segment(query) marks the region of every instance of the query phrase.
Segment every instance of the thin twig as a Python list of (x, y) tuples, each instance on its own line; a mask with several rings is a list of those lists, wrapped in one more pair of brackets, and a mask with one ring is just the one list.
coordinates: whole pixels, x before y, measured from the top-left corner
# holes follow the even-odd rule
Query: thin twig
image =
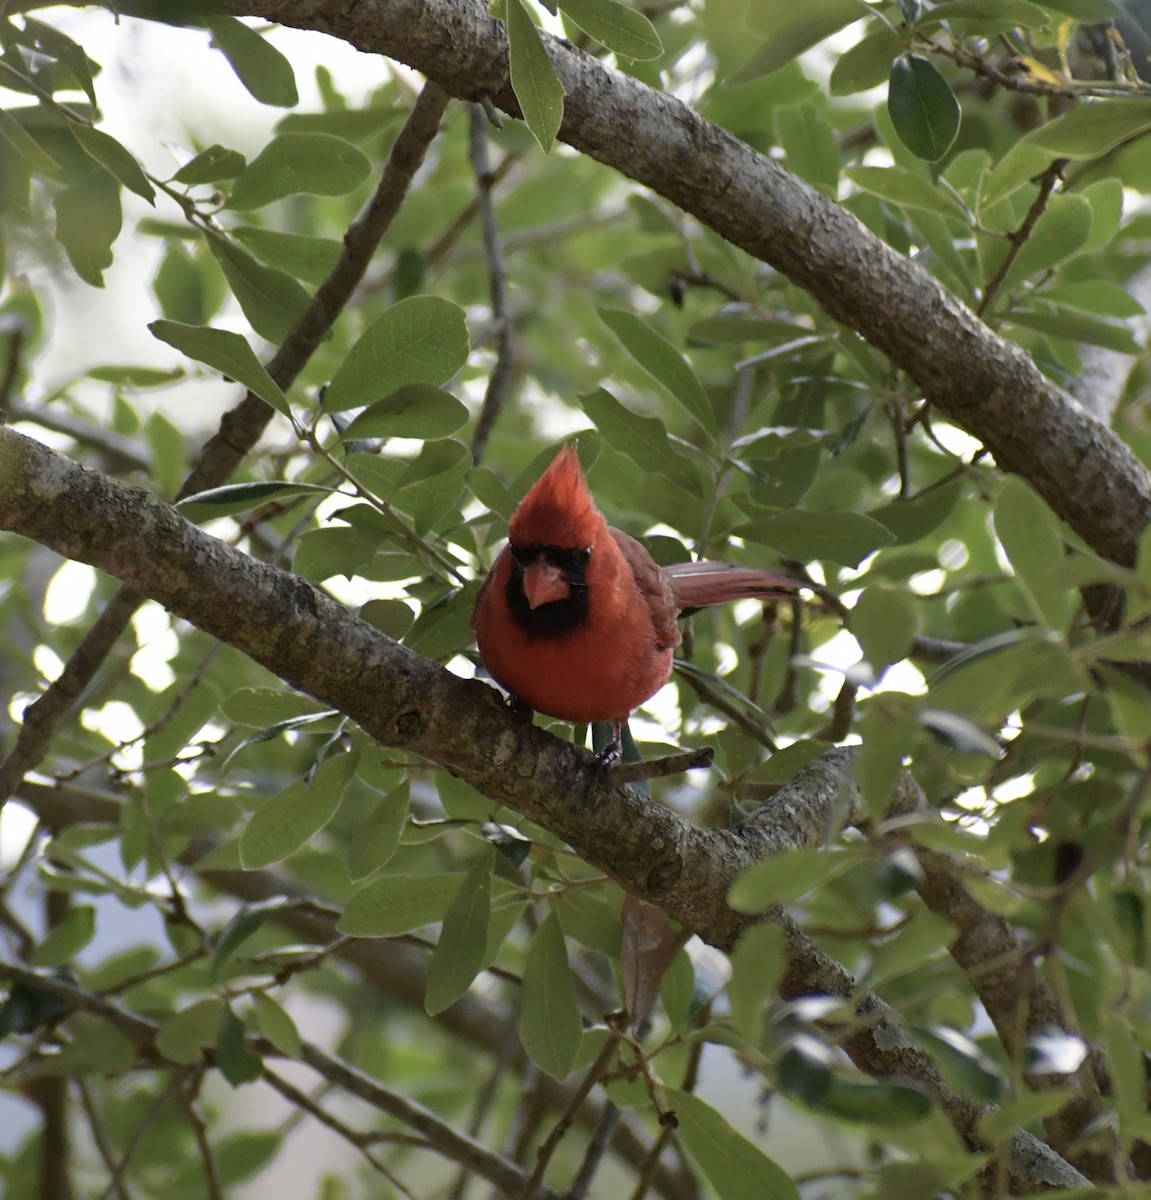
[(576, 1112), (604, 1074), (611, 1059), (617, 1050), (617, 1043), (613, 1038), (605, 1039), (602, 1049), (586, 1072), (564, 1111), (547, 1137), (538, 1149), (536, 1165), (527, 1183), (519, 1193), (520, 1200), (532, 1200), (538, 1194), (544, 1174), (557, 1147), (573, 1123)]
[(607, 778), (614, 786), (679, 774), (687, 770), (710, 767), (714, 759), (714, 749), (706, 746), (651, 760), (616, 765), (607, 771)]
[(200, 1070), (180, 1088), (179, 1097), (180, 1103), (195, 1138), (203, 1169), (206, 1200), (224, 1200), (216, 1157), (209, 1139), (206, 1121), (196, 1105), (196, 1101), (204, 1073)]
[(130, 1193), (117, 1171), (110, 1141), (103, 1120), (93, 1099), (89, 1088), (83, 1079), (78, 1078), (73, 1081), (79, 1095), (94, 1143), (114, 1185), (114, 1195), (117, 1200), (131, 1200)]
[(1022, 222), (1016, 230), (1006, 235), (1011, 245), (1007, 254), (993, 278), (987, 286), (976, 312), (982, 318), (998, 294), (1023, 247), (1032, 234), (1049, 201), (1056, 184), (1060, 180), (1068, 159), (1055, 159), (1039, 179), (1039, 191)]
[(413, 1195), (371, 1151), (370, 1144), (379, 1137), (377, 1133), (363, 1133), (352, 1129), (276, 1072), (265, 1066), (263, 1078), (290, 1103), (333, 1131), (358, 1150), (373, 1168), (385, 1177), (398, 1192), (409, 1200), (413, 1200)]

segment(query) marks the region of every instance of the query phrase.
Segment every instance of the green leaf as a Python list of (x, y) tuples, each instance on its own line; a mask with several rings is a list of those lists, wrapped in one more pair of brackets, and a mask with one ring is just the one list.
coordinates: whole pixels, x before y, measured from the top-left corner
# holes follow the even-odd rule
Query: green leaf
[(115, 180), (104, 170), (96, 169), (79, 184), (67, 187), (56, 193), (52, 201), (56, 219), (55, 237), (64, 248), (77, 275), (92, 287), (103, 287), (103, 273), (113, 262), (112, 246), (123, 227), (119, 188)]
[(691, 1093), (667, 1089), (667, 1103), (675, 1113), (679, 1134), (689, 1153), (721, 1200), (800, 1200), (799, 1190), (783, 1170), (757, 1147), (741, 1135), (716, 1110)]
[(212, 233), (206, 238), (208, 247), (221, 269), (245, 316), (256, 332), (274, 344), (281, 344), (292, 330), (309, 303), (309, 295), (297, 280), (284, 272), (262, 264), (231, 240)]
[(469, 351), (468, 335), (464, 310), (454, 303), (433, 296), (416, 296), (402, 301), (386, 310), (361, 336), (348, 353), (325, 393), (323, 403), (326, 411), (335, 412), (374, 404), (408, 384), (442, 385), (466, 363)]
[(753, 1046), (758, 1046), (763, 1042), (765, 1013), (768, 1002), (774, 997), (776, 986), (781, 979), (787, 963), (784, 936), (779, 926), (767, 920), (748, 927), (740, 936), (731, 957), (732, 974), (726, 988), (731, 1008), (732, 1022), (741, 1035)]
[(887, 1082), (867, 1083), (833, 1077), (831, 1085), (823, 1096), (819, 1106), (820, 1110), (843, 1119), (881, 1128), (899, 1127), (918, 1122), (929, 1116), (932, 1110), (932, 1101), (926, 1093), (907, 1085)]
[(878, 676), (887, 667), (905, 658), (912, 647), (918, 626), (918, 616), (915, 598), (906, 588), (892, 588), (873, 584), (864, 590), (852, 611), (850, 625), (851, 631), (859, 642), (866, 658)]
[(858, 186), (886, 200), (908, 207), (934, 212), (947, 217), (957, 217), (966, 222), (967, 217), (962, 205), (950, 191), (903, 167), (861, 167), (849, 168), (844, 174)]
[(290, 407), (286, 397), (256, 357), (247, 341), (239, 334), (206, 326), (195, 326), (168, 320), (158, 320), (150, 323), (147, 328), (155, 336), (191, 358), (212, 368), (241, 384), (276, 410), (286, 415), (290, 415)]
[(951, 484), (935, 488), (913, 499), (907, 500), (897, 500), (871, 511), (868, 515), (877, 520), (893, 535), (896, 544), (903, 545), (915, 543), (933, 531), (954, 512), (957, 503), (963, 493), (963, 484), (958, 480)]
[(1143, 305), (1121, 286), (1104, 280), (1094, 279), (1058, 284), (1044, 289), (1040, 296), (1043, 301), (1107, 318), (1126, 319), (1144, 315), (1146, 311)]
[(463, 873), (446, 872), (438, 875), (385, 875), (362, 886), (352, 894), (337, 925), (339, 932), (350, 937), (387, 937), (398, 936), (441, 920), (453, 898), (459, 893), (465, 877)]
[(1033, 490), (1015, 476), (1009, 476), (995, 501), (994, 516), (995, 530), (1038, 621), (1056, 630), (1066, 629), (1079, 603), (1078, 592), (1068, 582), (1062, 569), (1065, 559), (1064, 544), (1051, 511)]
[(506, 0), (511, 82), (527, 125), (545, 153), (549, 152), (562, 121), (564, 109), (564, 90), (556, 74), (536, 26), (522, 0)]
[(217, 1041), (217, 1065), (221, 1073), (232, 1087), (255, 1081), (261, 1076), (263, 1069), (262, 1060), (249, 1050), (243, 1024), (230, 1008), (225, 1006), (220, 1014)]
[(329, 757), (319, 767), (311, 780), (299, 780), (263, 804), (252, 816), (240, 837), (239, 850), (244, 869), (253, 870), (278, 862), (298, 849), (331, 820), (355, 771), (359, 758), (359, 751), (353, 751)]
[(757, 30), (767, 33), (766, 41), (730, 79), (730, 84), (741, 84), (776, 71), (816, 44), (866, 15), (860, 5), (852, 0), (821, 0), (819, 4), (793, 5), (778, 3), (763, 6), (761, 15), (765, 18), (758, 23)]
[(664, 49), (654, 26), (642, 13), (615, 0), (556, 0), (559, 7), (593, 38), (615, 53), (636, 61), (650, 60), (658, 57)]
[(980, 755), (994, 760), (1001, 756), (1001, 748), (995, 740), (970, 719), (955, 713), (929, 708), (918, 712), (919, 722), (940, 741), (958, 753)]
[(216, 143), (197, 155), (177, 171), (173, 177), (173, 181), (189, 186), (195, 186), (235, 178), (246, 168), (246, 158), (237, 151)]
[(187, 463), (187, 448), (183, 433), (159, 410), (149, 416), (144, 429), (152, 454), (152, 467), (155, 491), (164, 496), (171, 497), (176, 495), (186, 473)]
[(444, 915), (440, 937), (428, 965), (425, 1008), (432, 1017), (447, 1008), (465, 993), (484, 964), (488, 937), (488, 926), (491, 915), (492, 873), (496, 855), (494, 848), (488, 847), (468, 872)]
[(351, 577), (365, 571), (375, 557), (383, 539), (383, 534), (373, 529), (338, 526), (309, 531), (298, 540), (293, 559), (293, 570), (304, 578), (318, 582), (339, 575)]
[(889, 82), (888, 107), (892, 122), (901, 141), (916, 156), (930, 162), (937, 162), (948, 152), (958, 133), (961, 116), (959, 104), (947, 83), (931, 61), (919, 55), (903, 54), (894, 61)]
[(1029, 308), (1014, 310), (1004, 316), (1010, 323), (1074, 342), (1098, 345), (1135, 357), (1144, 351), (1128, 327), (1065, 309), (1045, 310), (1036, 305)]
[(119, 141), (103, 131), (84, 124), (72, 123), (68, 128), (83, 150), (124, 186), (142, 197), (150, 203), (154, 203), (155, 191), (136, 159)]
[(0, 135), (33, 170), (41, 174), (55, 174), (59, 169), (59, 164), (8, 110), (0, 110)]
[(157, 1048), (167, 1061), (189, 1065), (199, 1061), (203, 1047), (215, 1046), (224, 1005), (223, 1000), (213, 996), (196, 1001), (166, 1020), (162, 1025), (156, 1037)]
[(258, 991), (252, 993), (255, 1020), (258, 1030), (285, 1056), (298, 1059), (302, 1052), (301, 1038), (294, 1020), (284, 1008), (264, 992)]
[(966, 19), (981, 21), (999, 22), (1030, 29), (1047, 29), (1052, 23), (1052, 17), (1039, 5), (1028, 0), (945, 0), (924, 14), (920, 27), (927, 27), (939, 22)]
[(523, 1048), (530, 1058), (542, 1071), (562, 1081), (573, 1069), (581, 1045), (582, 1023), (562, 928), (557, 914), (552, 911), (532, 938), (524, 970), (520, 1031)]
[(596, 311), (602, 321), (612, 332), (635, 361), (672, 396), (712, 439), (718, 436), (718, 427), (715, 415), (703, 386), (686, 360), (673, 345), (632, 312), (598, 306)]
[(71, 960), (90, 943), (96, 931), (95, 910), (92, 906), (84, 905), (71, 908), (49, 931), (47, 935), (34, 949), (29, 961), (33, 967), (58, 968)]
[(227, 485), (192, 495), (179, 502), (177, 506), (190, 521), (199, 522), (253, 510), (270, 503), (310, 495), (317, 499), (333, 494), (332, 488), (316, 484), (254, 481), (246, 483)]
[(356, 881), (371, 874), (387, 863), (396, 850), (409, 810), (409, 782), (406, 781), (381, 798), (369, 814), (358, 825), (355, 839), (349, 851), (347, 865), (351, 878)]
[(220, 711), (226, 720), (237, 725), (262, 728), (284, 720), (305, 715), (312, 715), (322, 710), (312, 698), (279, 688), (243, 688), (230, 694), (220, 706)]
[(748, 913), (762, 913), (775, 904), (787, 903), (797, 899), (846, 871), (859, 860), (854, 853), (832, 850), (825, 847), (802, 847), (778, 853), (752, 866), (737, 879), (729, 891), (729, 903), (738, 911)]
[[(341, 436), (344, 442), (359, 439), (402, 437), (430, 440), (445, 438), (463, 427), (469, 418), (468, 410), (457, 398), (439, 388), (427, 384), (411, 383), (399, 388), (389, 396), (375, 403), (359, 414), (343, 431)], [(330, 409), (330, 403), (325, 396), (325, 406)]]
[(276, 136), (247, 167), (233, 186), (226, 205), (233, 210), (248, 211), (291, 195), (302, 194), (334, 196), (347, 194), (361, 184), (370, 172), (370, 163), (364, 153), (348, 141), (330, 134), (312, 133), (287, 133)]
[(215, 44), (225, 56), (243, 85), (258, 102), (271, 106), (291, 107), (299, 102), (293, 69), (289, 60), (265, 38), (236, 18), (219, 15), (208, 20), (207, 24)]
[(631, 459), (644, 472), (662, 475), (694, 495), (701, 494), (702, 482), (698, 470), (684, 455), (674, 448), (663, 422), (653, 417), (647, 417), (634, 413), (605, 389), (601, 388), (579, 398), (581, 406), (597, 428), (611, 444)]
[(1024, 143), (1057, 156), (1078, 159), (1092, 159), (1103, 155), (1121, 143), (1151, 130), (1151, 108), (1141, 99), (1110, 99), (1104, 102), (1087, 102), (1075, 105), (1064, 114), (1029, 134)]
[(850, 512), (813, 512), (791, 510), (736, 528), (733, 532), (774, 548), (791, 558), (806, 562), (825, 559), (853, 568), (870, 553), (895, 541), (894, 535), (873, 518)]
[(244, 906), (231, 918), (221, 933), (212, 956), (209, 977), (214, 984), (221, 981), (239, 950), (267, 921), (282, 909), (284, 902), (281, 897)]
[(892, 63), (902, 50), (902, 43), (893, 30), (884, 24), (847, 49), (837, 58), (829, 77), (829, 91), (832, 96), (845, 96), (878, 87), (888, 80)]
[(320, 285), (330, 275), (341, 255), (341, 244), (333, 239), (308, 236), (258, 228), (253, 226), (240, 226), (232, 230), (232, 235), (263, 262), (270, 266), (278, 268), (309, 284)]

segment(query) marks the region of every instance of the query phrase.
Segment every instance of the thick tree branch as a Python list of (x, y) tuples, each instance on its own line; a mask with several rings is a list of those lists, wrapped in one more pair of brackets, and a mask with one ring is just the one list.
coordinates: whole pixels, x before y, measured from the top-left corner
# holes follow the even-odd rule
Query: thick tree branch
[[(797, 845), (818, 844), (858, 813), (857, 794), (834, 751), (811, 766), (771, 805), (733, 829), (702, 829), (627, 789), (605, 782), (589, 754), (515, 718), (493, 689), (474, 681), (464, 681), (375, 631), (304, 581), (246, 556), (202, 532), (148, 493), (88, 471), (14, 431), (0, 430), (0, 527), (21, 533), (117, 576), (326, 703), (345, 711), (381, 743), (416, 754), (449, 769), (498, 804), (506, 804), (564, 839), (587, 861), (611, 875), (630, 893), (658, 905), (713, 944), (728, 950), (750, 918), (729, 908), (726, 895), (733, 881), (756, 861)], [(774, 913), (788, 943), (789, 967), (782, 991), (791, 996), (826, 994), (853, 998), (861, 1021), (844, 1035), (843, 1044), (860, 1067), (874, 1076), (915, 1078), (929, 1090), (973, 1149), (981, 1145), (977, 1128), (982, 1108), (949, 1090), (928, 1057), (902, 1035), (897, 1016), (876, 996), (859, 992), (850, 974), (814, 945), (786, 914)], [(1079, 1174), (1037, 1140), (1018, 1133), (1013, 1153), (1032, 1164), (1019, 1170), (1018, 1185), (1027, 1188), (1081, 1182)]]
[[(1151, 518), (1151, 477), (1128, 448), (1043, 375), (1025, 352), (997, 336), (933, 277), (869, 232), (846, 210), (671, 95), (654, 91), (563, 41), (545, 36), (546, 46), (567, 95), (560, 137), (576, 149), (644, 184), (807, 290), (829, 314), (862, 336), (910, 374), (930, 401), (989, 448), (1000, 466), (1025, 478), (1098, 553), (1122, 563), (1132, 563), (1140, 533)], [(371, 0), (335, 5), (323, 0), (226, 0), (232, 12), (331, 34), (363, 50), (386, 55), (420, 70), (454, 96), (471, 100), (484, 97), (517, 117), (519, 106), (510, 87), (504, 26), (473, 0)]]

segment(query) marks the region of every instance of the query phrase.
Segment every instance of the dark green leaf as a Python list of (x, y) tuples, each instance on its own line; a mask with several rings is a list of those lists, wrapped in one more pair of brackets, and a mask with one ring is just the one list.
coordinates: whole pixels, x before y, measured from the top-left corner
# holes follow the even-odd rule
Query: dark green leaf
[(243, 906), (231, 919), (221, 933), (212, 956), (210, 974), (211, 981), (216, 984), (222, 980), (240, 948), (271, 918), (283, 907), (284, 901), (281, 897), (270, 900)]
[(728, 899), (733, 908), (745, 913), (762, 913), (775, 904), (793, 901), (841, 874), (858, 861), (856, 854), (836, 851), (823, 847), (803, 847), (776, 854), (745, 871), (730, 888)]
[(919, 55), (903, 54), (894, 61), (889, 82), (888, 107), (892, 122), (901, 141), (916, 156), (930, 162), (939, 161), (951, 147), (958, 132), (961, 116), (959, 104), (947, 83), (931, 61)]
[(59, 169), (59, 164), (8, 110), (0, 110), (0, 135), (35, 172), (42, 174), (55, 174)]
[(892, 63), (902, 50), (902, 44), (894, 31), (884, 23), (838, 57), (832, 69), (829, 81), (829, 93), (834, 96), (850, 95), (879, 86), (888, 80)]
[(189, 521), (199, 522), (249, 511), (271, 503), (308, 495), (317, 500), (332, 493), (332, 489), (321, 485), (299, 483), (255, 482), (227, 485), (190, 496), (179, 502), (178, 506)]
[(263, 992), (257, 991), (252, 994), (256, 1024), (259, 1030), (280, 1052), (290, 1058), (299, 1058), (302, 1050), (300, 1035), (293, 1019), (280, 1004)]
[(578, 398), (588, 416), (609, 442), (632, 460), (641, 470), (661, 475), (694, 494), (701, 495), (702, 481), (695, 465), (671, 444), (665, 425), (660, 420), (635, 414), (605, 389), (601, 389)]
[(217, 1064), (221, 1073), (233, 1088), (258, 1080), (263, 1070), (262, 1060), (249, 1049), (243, 1024), (228, 1006), (220, 1014), (217, 1041)]

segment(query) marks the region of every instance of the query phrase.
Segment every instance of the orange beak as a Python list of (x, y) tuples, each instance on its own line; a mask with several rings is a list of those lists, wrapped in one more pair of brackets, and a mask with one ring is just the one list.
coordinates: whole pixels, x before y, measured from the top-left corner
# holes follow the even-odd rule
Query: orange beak
[(560, 568), (548, 563), (541, 556), (524, 570), (523, 589), (530, 608), (534, 610), (543, 605), (568, 598), (571, 594), (571, 589)]

